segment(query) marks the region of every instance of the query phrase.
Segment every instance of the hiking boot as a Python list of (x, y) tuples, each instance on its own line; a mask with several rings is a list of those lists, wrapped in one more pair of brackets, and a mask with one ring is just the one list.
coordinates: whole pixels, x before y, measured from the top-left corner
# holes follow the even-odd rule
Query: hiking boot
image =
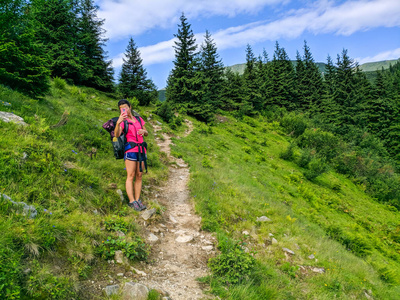
[(140, 199), (138, 199), (137, 202), (141, 210), (145, 210), (147, 207), (142, 203)]
[(134, 202), (129, 202), (128, 205), (129, 207), (133, 208), (137, 211), (141, 211), (142, 210), (139, 206), (138, 202), (136, 201), (132, 201)]

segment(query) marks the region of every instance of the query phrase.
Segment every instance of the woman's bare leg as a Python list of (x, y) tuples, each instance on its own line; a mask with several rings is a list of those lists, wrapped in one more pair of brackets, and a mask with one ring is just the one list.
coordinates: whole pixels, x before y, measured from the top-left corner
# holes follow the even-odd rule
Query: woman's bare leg
[[(135, 171), (136, 176), (134, 185), (135, 195), (135, 199), (138, 200), (139, 200), (141, 192), (142, 184), (142, 172), (140, 172), (139, 165), (139, 163), (136, 163), (136, 173)], [(144, 165), (143, 161), (142, 164), (142, 170), (145, 168)]]
[[(127, 173), (126, 186), (126, 192), (128, 196), (129, 200), (129, 202), (131, 202), (135, 201), (133, 190), (133, 179), (135, 178), (136, 166), (136, 165), (140, 165), (135, 162), (136, 161), (125, 160), (126, 169)], [(135, 181), (135, 186), (136, 186), (136, 182)], [(136, 187), (135, 188), (136, 191)]]

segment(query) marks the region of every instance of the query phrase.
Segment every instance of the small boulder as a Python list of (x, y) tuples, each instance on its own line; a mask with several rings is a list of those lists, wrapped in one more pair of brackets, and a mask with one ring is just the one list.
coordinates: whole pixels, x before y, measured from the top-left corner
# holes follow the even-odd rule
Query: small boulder
[(158, 211), (154, 208), (153, 209), (149, 209), (144, 211), (141, 215), (142, 218), (147, 221), (149, 219)]
[(122, 202), (125, 200), (124, 197), (123, 193), (121, 189), (119, 189), (116, 191), (118, 195), (119, 195)]
[(140, 270), (136, 269), (132, 267), (131, 266), (131, 270), (135, 271), (136, 275), (137, 274), (145, 277), (146, 276), (148, 275), (144, 272)]
[(127, 282), (124, 286), (122, 292), (122, 299), (127, 300), (133, 300), (131, 299), (140, 300), (147, 300), (149, 292), (148, 288), (144, 285), (139, 283)]
[(260, 216), (262, 217), (259, 217), (255, 220), (258, 222), (271, 222), (272, 220), (265, 216)]
[(282, 250), (286, 253), (293, 255), (295, 254), (293, 251), (287, 248), (282, 248)]
[(278, 241), (274, 238), (272, 238), (271, 243), (274, 245), (278, 244)]
[(249, 232), (247, 231), (243, 231), (242, 234), (245, 235), (249, 235)]
[(150, 233), (147, 238), (147, 241), (150, 243), (155, 243), (159, 241), (159, 238), (155, 235), (152, 233)]
[(121, 250), (119, 250), (115, 252), (115, 262), (118, 264), (125, 264), (126, 260), (126, 258)]
[(20, 117), (12, 113), (0, 111), (0, 120), (1, 120), (7, 123), (12, 122), (20, 125), (27, 126), (28, 124), (24, 122), (23, 118)]
[(307, 257), (312, 260), (313, 259), (316, 257), (312, 254)]
[(202, 249), (206, 251), (212, 251), (213, 250), (213, 246), (203, 246)]
[(119, 285), (117, 283), (116, 285), (112, 285), (106, 286), (104, 291), (107, 297), (109, 297), (118, 293), (119, 289)]
[(119, 230), (117, 230), (116, 233), (117, 236), (120, 237), (125, 237), (125, 233)]
[(194, 237), (191, 235), (182, 235), (184, 236), (180, 236), (174, 240), (177, 242), (182, 243), (187, 243), (193, 241)]
[(325, 269), (323, 268), (315, 268), (317, 267), (311, 269), (311, 270), (316, 273), (322, 274), (325, 273)]

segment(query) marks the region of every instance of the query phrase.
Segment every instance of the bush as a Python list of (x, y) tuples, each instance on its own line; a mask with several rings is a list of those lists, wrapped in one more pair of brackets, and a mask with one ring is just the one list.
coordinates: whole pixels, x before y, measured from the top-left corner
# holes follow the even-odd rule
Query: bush
[(119, 237), (117, 239), (109, 237), (99, 246), (98, 251), (102, 258), (107, 259), (111, 259), (115, 257), (115, 252), (121, 250), (125, 255), (128, 259), (135, 260), (146, 260), (149, 254), (149, 250), (148, 247), (140, 237), (137, 236), (129, 242), (124, 238)]
[(339, 138), (334, 135), (334, 134), (317, 129), (306, 129), (303, 134), (299, 137), (297, 142), (299, 147), (304, 148), (315, 149), (320, 157), (325, 157), (328, 162), (338, 155), (339, 151)]
[(209, 260), (209, 266), (213, 275), (220, 277), (222, 281), (232, 284), (236, 284), (247, 281), (251, 275), (253, 270), (255, 266), (255, 259), (250, 254), (245, 252), (240, 244), (236, 242), (228, 240), (226, 237), (225, 240), (223, 238), (218, 247), (221, 251), (220, 255)]
[(65, 80), (59, 77), (55, 77), (54, 80), (54, 87), (59, 90), (64, 90), (66, 89), (66, 85), (67, 85)]
[(112, 217), (108, 217), (104, 222), (104, 223), (106, 230), (111, 231), (120, 231), (124, 233), (126, 233), (127, 232), (129, 228), (129, 224), (120, 217), (113, 215)]
[(303, 134), (308, 126), (308, 123), (306, 118), (301, 114), (297, 114), (293, 112), (291, 113), (286, 115), (282, 118), (281, 122), (281, 126), (285, 129), (286, 133), (295, 136), (293, 137), (297, 137)]
[(280, 158), (281, 158), (288, 161), (293, 161), (295, 158), (295, 152), (294, 154), (295, 144), (291, 142), (285, 151), (280, 154)]
[(305, 177), (309, 180), (313, 180), (314, 179), (320, 175), (327, 171), (327, 166), (324, 160), (319, 158), (313, 158), (309, 163), (308, 167), (309, 169), (304, 173)]
[(309, 149), (304, 149), (301, 151), (301, 155), (298, 162), (298, 165), (303, 168), (306, 168), (312, 159), (315, 153), (313, 153), (313, 151)]
[(174, 116), (174, 114), (171, 106), (169, 102), (168, 101), (164, 101), (161, 106), (157, 109), (156, 113), (166, 122), (169, 123), (173, 120)]

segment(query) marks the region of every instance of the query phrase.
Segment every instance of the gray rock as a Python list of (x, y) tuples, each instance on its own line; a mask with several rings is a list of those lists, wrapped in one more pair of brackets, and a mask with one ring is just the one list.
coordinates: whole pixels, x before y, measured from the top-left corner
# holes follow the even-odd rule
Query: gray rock
[(115, 252), (115, 258), (114, 256), (116, 263), (120, 264), (124, 264), (125, 259), (124, 261), (124, 259), (125, 257), (122, 251), (120, 250), (119, 250)]
[(307, 257), (312, 260), (313, 259), (316, 257), (312, 254)]
[(210, 251), (213, 250), (213, 246), (203, 246), (202, 249), (206, 251)]
[(249, 235), (249, 232), (247, 231), (243, 231), (242, 234), (245, 235)]
[(23, 118), (20, 117), (14, 114), (13, 113), (0, 111), (0, 120), (1, 120), (7, 123), (12, 122), (20, 125), (27, 126), (28, 124), (24, 122)]
[(144, 272), (140, 270), (136, 269), (132, 267), (131, 266), (131, 270), (135, 271), (136, 275), (137, 274), (145, 277), (146, 276), (148, 275)]
[(180, 236), (174, 240), (177, 242), (182, 243), (186, 243), (190, 242), (195, 238), (191, 235), (182, 235), (184, 236)]
[(28, 156), (26, 152), (23, 152), (22, 157), (23, 160), (25, 160)]
[(144, 211), (141, 215), (141, 216), (144, 220), (148, 220), (149, 219), (155, 214), (157, 210), (154, 207), (153, 209), (149, 209)]
[(117, 283), (116, 285), (112, 285), (106, 286), (104, 291), (105, 291), (106, 296), (110, 297), (111, 296), (117, 294), (119, 290), (119, 286)]
[(150, 243), (155, 243), (159, 241), (159, 238), (155, 235), (152, 233), (150, 233), (147, 238), (147, 241)]
[(162, 125), (162, 123), (158, 121), (155, 122), (159, 125)]
[(120, 237), (125, 237), (125, 233), (121, 231), (117, 230), (116, 233), (117, 236)]
[(93, 214), (98, 215), (99, 214), (96, 208), (95, 210), (94, 208), (93, 213)]
[(275, 236), (271, 233), (269, 233), (269, 237), (272, 237)]
[(255, 220), (258, 222), (271, 222), (272, 220), (265, 216), (260, 216), (262, 217), (259, 217)]
[(116, 191), (118, 195), (119, 195), (122, 202), (125, 200), (124, 197), (123, 193), (121, 189), (119, 189)]
[(274, 238), (272, 238), (271, 242), (273, 245), (278, 244), (278, 241)]
[(122, 273), (118, 273), (117, 276), (122, 277), (125, 275)]
[(26, 203), (22, 202), (17, 202), (13, 201), (10, 197), (4, 194), (0, 194), (0, 197), (8, 201), (15, 207), (18, 209), (22, 210), (22, 214), (32, 219), (36, 218), (37, 214), (37, 211), (35, 207), (31, 205), (27, 205)]
[(311, 270), (316, 273), (322, 274), (325, 273), (325, 269), (323, 268), (315, 268), (317, 267), (311, 269)]
[(179, 222), (171, 215), (169, 217), (172, 223), (176, 224), (177, 223)]
[(171, 298), (167, 297), (163, 297), (162, 300), (171, 300)]
[(291, 250), (287, 248), (282, 248), (283, 251), (289, 254), (294, 255), (295, 253)]
[(149, 292), (148, 288), (144, 285), (139, 283), (127, 282), (124, 286), (122, 292), (122, 299), (125, 300), (147, 300)]

